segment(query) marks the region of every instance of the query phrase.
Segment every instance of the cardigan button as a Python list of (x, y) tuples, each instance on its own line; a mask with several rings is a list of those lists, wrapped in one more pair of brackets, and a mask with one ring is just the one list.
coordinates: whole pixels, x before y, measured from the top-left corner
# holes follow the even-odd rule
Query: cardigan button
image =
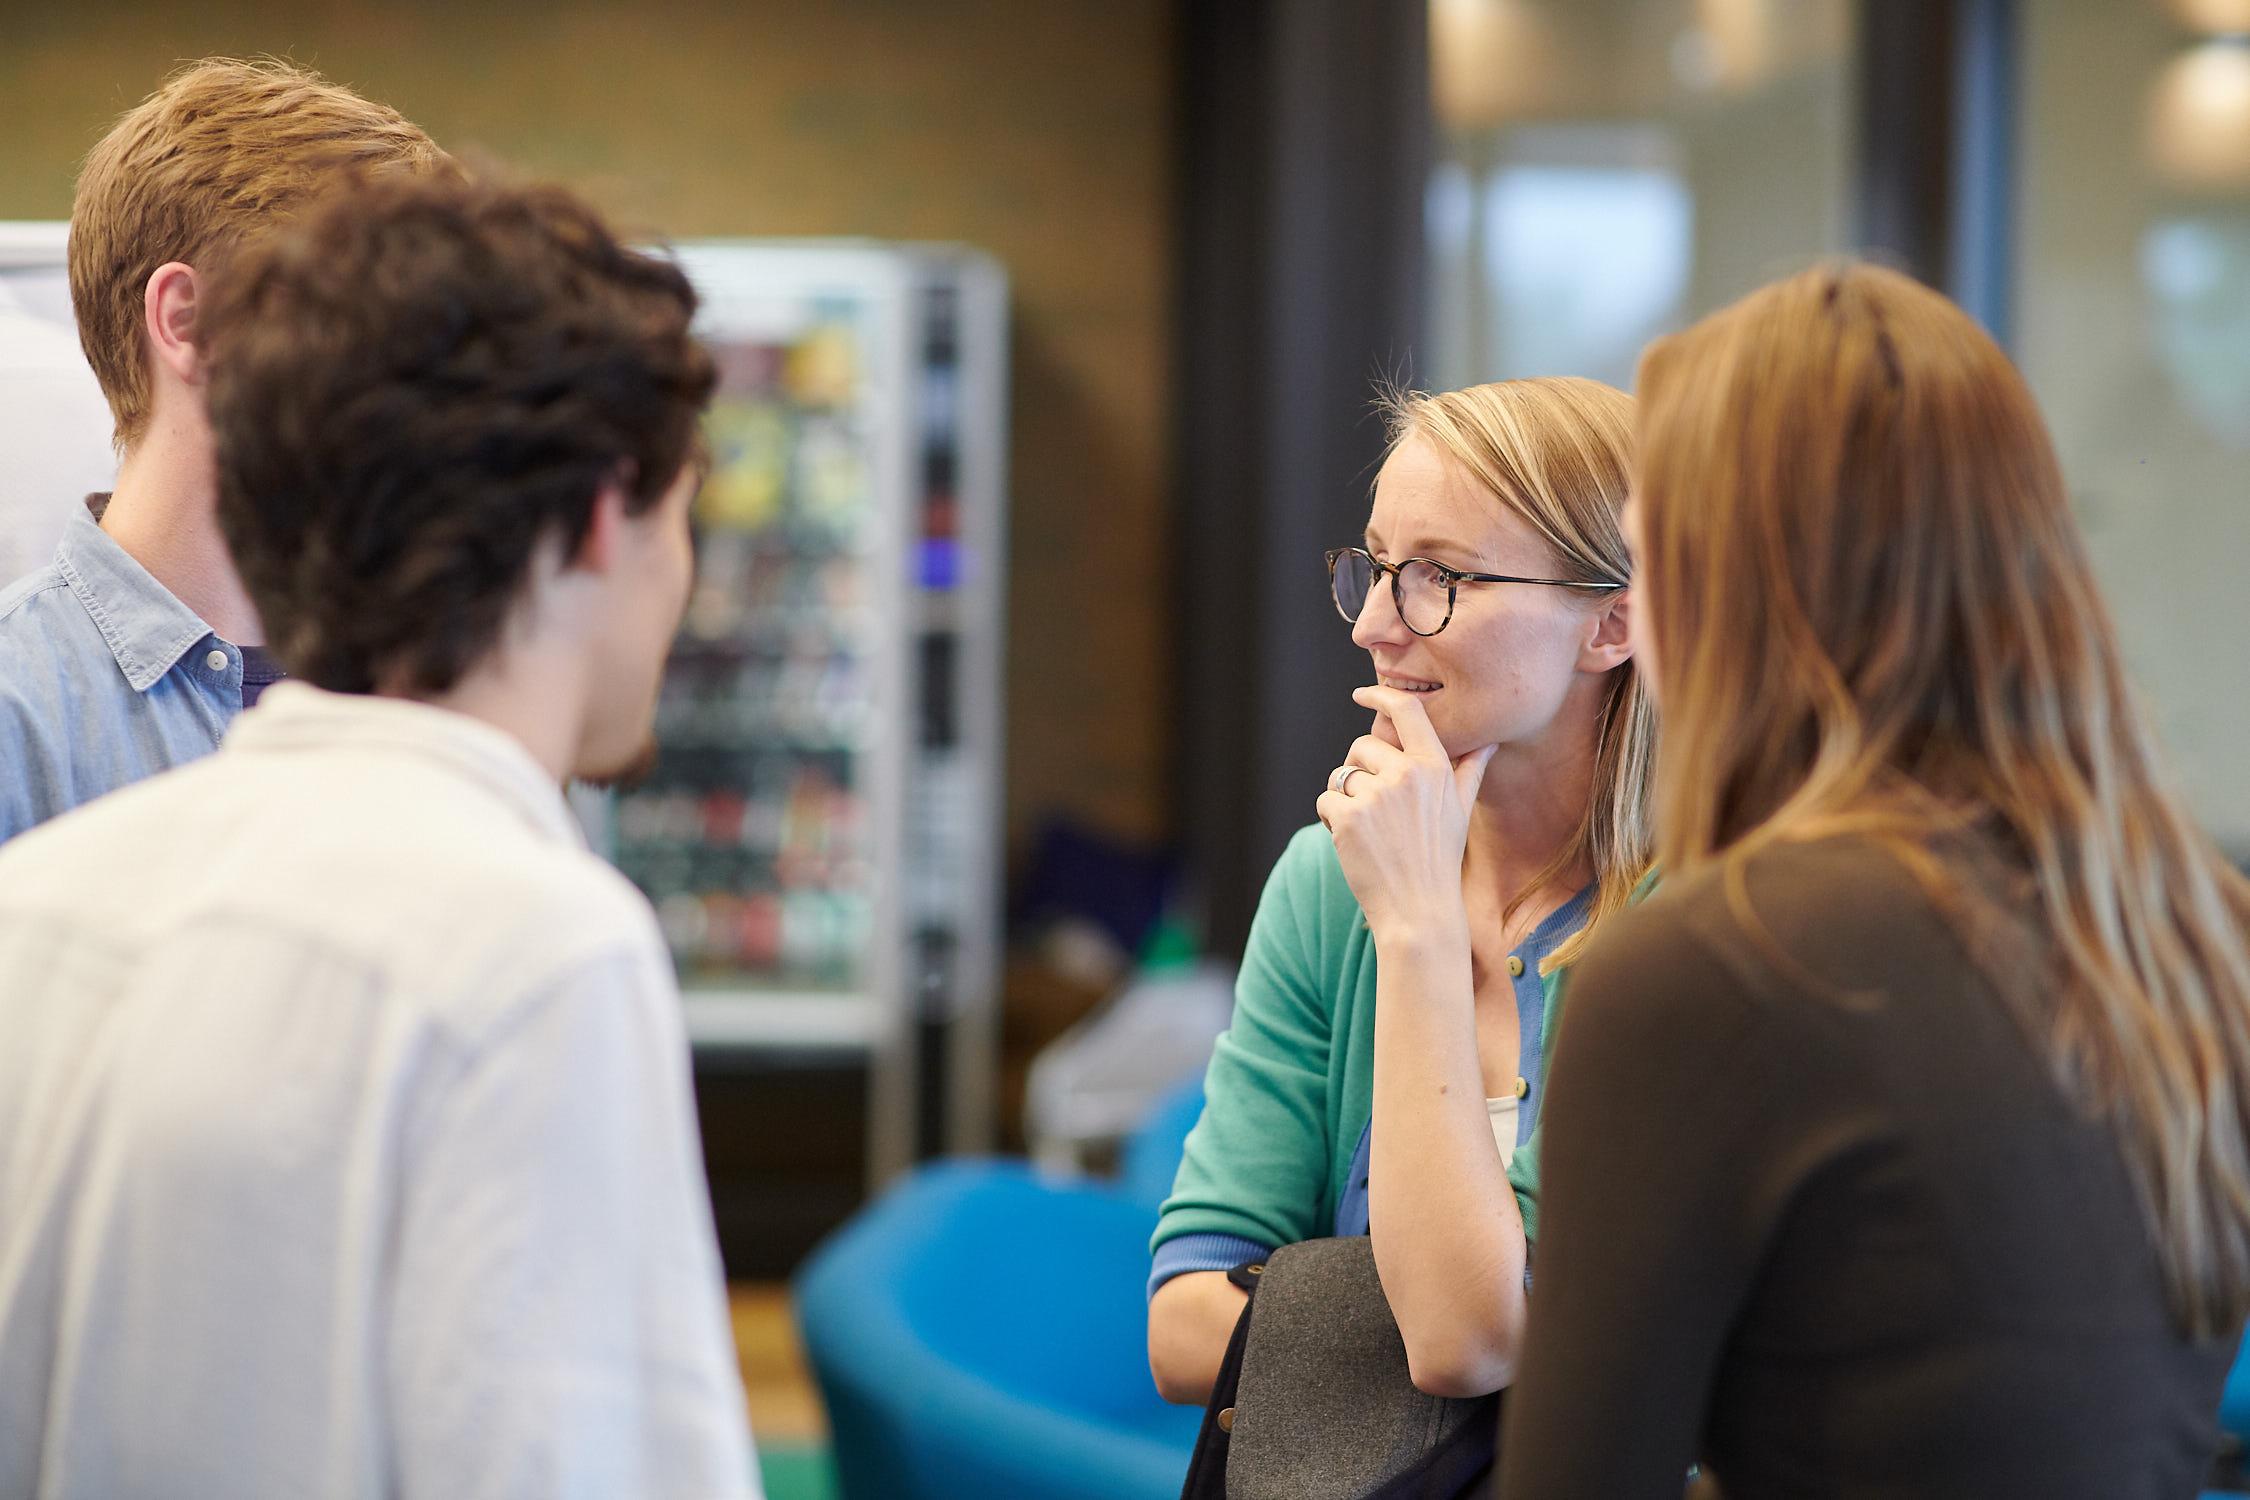
[(1235, 1418), (1235, 1408), (1228, 1407), (1221, 1410), (1218, 1415), (1217, 1422), (1221, 1431), (1231, 1433)]
[(1527, 1098), (1529, 1086), (1526, 1077), (1519, 1076), (1515, 1082), (1515, 1097), (1519, 1100)]
[(1525, 965), (1521, 957), (1511, 954), (1507, 961), (1508, 971), (1512, 977), (1521, 977), (1525, 970)]

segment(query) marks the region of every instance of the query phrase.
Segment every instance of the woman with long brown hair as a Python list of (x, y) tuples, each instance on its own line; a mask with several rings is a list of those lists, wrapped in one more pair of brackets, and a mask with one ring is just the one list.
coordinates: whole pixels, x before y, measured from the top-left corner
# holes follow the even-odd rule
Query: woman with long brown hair
[(1782, 281), (1651, 349), (1641, 366), (1639, 467), (1632, 506), (1637, 652), (1663, 703), (1655, 830), (1666, 889), (1607, 929), (1577, 968), (1546, 1109), (1540, 1286), (1503, 1446), (1503, 1492), (1530, 1500), (1679, 1496), (1682, 1471), (1699, 1461), (1731, 1500), (1786, 1496), (2187, 1496), (2212, 1445), (2218, 1388), (2250, 1300), (2249, 892), (2167, 788), (2082, 548), (2049, 439), (2020, 375), (1962, 311), (1899, 274), (1846, 263)]

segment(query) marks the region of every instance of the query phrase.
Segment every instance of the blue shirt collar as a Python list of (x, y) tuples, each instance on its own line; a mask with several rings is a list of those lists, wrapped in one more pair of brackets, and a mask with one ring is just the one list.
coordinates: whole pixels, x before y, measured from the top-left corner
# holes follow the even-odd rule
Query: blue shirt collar
[(89, 510), (77, 509), (71, 515), (54, 559), (61, 575), (99, 629), (121, 672), (136, 692), (146, 693), (197, 643), (212, 634), (212, 629), (154, 578), (100, 527)]

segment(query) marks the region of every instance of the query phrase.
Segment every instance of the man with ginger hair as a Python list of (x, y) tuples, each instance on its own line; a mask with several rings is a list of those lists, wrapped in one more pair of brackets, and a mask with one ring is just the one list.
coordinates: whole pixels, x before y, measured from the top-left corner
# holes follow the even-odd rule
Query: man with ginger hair
[(0, 807), (0, 841), (114, 789), (213, 751), (232, 720), (281, 674), (216, 524), (215, 468), (194, 314), (214, 272), (247, 241), (294, 216), (343, 175), (452, 172), (451, 161), (425, 133), (394, 111), (286, 62), (212, 59), (188, 65), (121, 118), (89, 155), (78, 179), (71, 220), (68, 276), (82, 344), (109, 404), (122, 457), (113, 491), (71, 515), (50, 564), (0, 589)]

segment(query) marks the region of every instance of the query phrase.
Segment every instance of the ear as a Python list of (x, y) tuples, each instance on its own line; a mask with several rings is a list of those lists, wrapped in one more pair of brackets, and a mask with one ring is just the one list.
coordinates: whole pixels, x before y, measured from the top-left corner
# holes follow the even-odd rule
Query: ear
[(564, 561), (565, 568), (600, 575), (610, 572), (618, 560), (628, 518), (626, 485), (622, 476), (613, 476), (602, 482), (595, 493), (587, 527), (575, 553)]
[(195, 314), (198, 291), (196, 271), (185, 263), (173, 261), (157, 267), (144, 286), (144, 332), (154, 361), (188, 386), (200, 386), (204, 379), (202, 358), (195, 342)]
[(1596, 674), (1607, 673), (1631, 659), (1633, 652), (1630, 625), (1630, 612), (1633, 605), (1630, 589), (1615, 591), (1590, 619), (1590, 628), (1581, 649), (1577, 665), (1579, 670)]

